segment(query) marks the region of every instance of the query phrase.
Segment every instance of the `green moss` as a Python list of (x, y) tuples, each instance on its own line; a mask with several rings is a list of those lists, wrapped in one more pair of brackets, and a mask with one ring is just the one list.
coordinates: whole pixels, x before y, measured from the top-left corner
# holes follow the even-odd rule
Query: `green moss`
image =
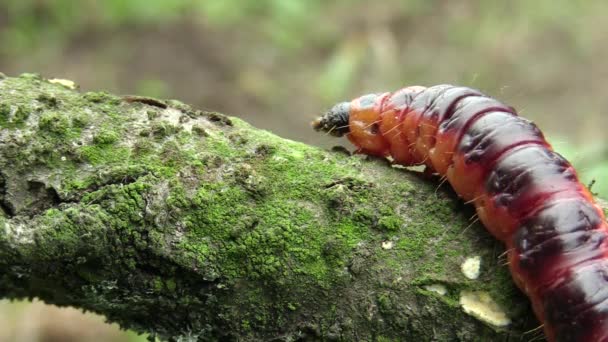
[(64, 187), (67, 191), (80, 190), (86, 189), (93, 184), (94, 184), (94, 180), (92, 179), (87, 180), (83, 179), (72, 179), (66, 183), (65, 182)]
[(376, 216), (374, 208), (364, 207), (358, 207), (354, 214), (354, 220), (358, 222), (360, 222), (370, 227), (374, 226), (376, 223), (377, 216)]
[(25, 106), (21, 105), (15, 106), (11, 106), (5, 103), (0, 103), (0, 127), (11, 128), (22, 128), (25, 122), (29, 116), (29, 110)]
[(47, 93), (42, 93), (35, 99), (39, 102), (47, 106), (48, 107), (53, 108), (58, 107), (59, 103), (59, 101), (57, 97), (53, 94)]
[(392, 216), (385, 216), (381, 217), (378, 223), (378, 225), (380, 229), (392, 232), (398, 231), (403, 223), (403, 221), (399, 216), (395, 215), (390, 215)]
[[(249, 340), (267, 340), (279, 331), (303, 331), (307, 338), (413, 340), (440, 339), (448, 328), (433, 323), (453, 320), (437, 313), (462, 314), (456, 304), (458, 288), (493, 289), (500, 303), (508, 303), (513, 288), (505, 269), (483, 268), (484, 282), (465, 281), (459, 271), (460, 258), (485, 247), (484, 260), (492, 260), (492, 247), (488, 247), (482, 230), (464, 229), (469, 223), (454, 211), (461, 211), (446, 194), (432, 195), (436, 185), (414, 180), (409, 173), (388, 168), (385, 163), (331, 154), (254, 129), (239, 119), (195, 111), (176, 103), (189, 120), (208, 120), (194, 124), (192, 133), (162, 119), (159, 111), (143, 104), (131, 105), (103, 92), (81, 94), (28, 77), (0, 81), (0, 92), (8, 84), (18, 92), (4, 92), (0, 103), (0, 123), (14, 130), (19, 122), (37, 122), (39, 131), (23, 137), (10, 152), (13, 165), (1, 169), (9, 178), (36, 170), (60, 196), (27, 222), (36, 228), (32, 244), (25, 244), (19, 257), (37, 262), (25, 274), (37, 279), (15, 280), (6, 278), (18, 264), (0, 228), (0, 284), (25, 284), (47, 301), (68, 304), (107, 313), (109, 318), (139, 329), (151, 329), (165, 337), (198, 333), (202, 336), (221, 339), (227, 331)], [(438, 282), (451, 288), (444, 299), (422, 289), (423, 284)], [(23, 190), (24, 203), (36, 203), (37, 198)], [(58, 102), (36, 101), (42, 92)], [(396, 241), (393, 248), (382, 248), (382, 241)], [(23, 295), (19, 287), (14, 287), (10, 296)], [(49, 295), (58, 289), (69, 289), (58, 296)], [(404, 306), (415, 301), (416, 311)]]
[(202, 126), (198, 125), (194, 125), (192, 128), (192, 132), (201, 137), (208, 137), (209, 135), (209, 134)]
[(112, 144), (116, 142), (119, 138), (119, 137), (118, 133), (112, 130), (106, 128), (101, 130), (94, 136), (93, 141), (95, 144), (106, 145)]
[(90, 123), (91, 118), (84, 113), (74, 113), (74, 115), (72, 115), (72, 125), (77, 128), (81, 129), (89, 125)]
[(401, 340), (397, 338), (392, 338), (384, 336), (378, 336), (377, 339), (378, 342), (397, 342)]
[(175, 125), (169, 122), (163, 121), (158, 122), (154, 122), (149, 130), (151, 134), (158, 138), (164, 138), (169, 136), (174, 135), (181, 131), (181, 127)]
[(177, 285), (174, 279), (167, 279), (165, 282), (165, 286), (167, 290), (171, 292), (175, 292)]
[(68, 116), (63, 113), (57, 112), (46, 112), (41, 115), (38, 124), (39, 129), (44, 132), (48, 132), (57, 135), (62, 136), (66, 136), (70, 130), (71, 126), (71, 121)]
[(118, 163), (125, 163), (128, 159), (130, 155), (130, 151), (128, 148), (120, 147), (112, 147), (105, 145), (96, 145), (94, 146), (84, 146), (79, 148), (78, 152), (81, 157), (88, 162), (94, 165), (102, 165)]
[(3, 125), (4, 126), (10, 120), (10, 116), (12, 111), (10, 106), (8, 104), (4, 103), (3, 103), (1, 104), (0, 105), (0, 121)]
[[(19, 75), (19, 78), (23, 79), (27, 81), (40, 81), (42, 80), (42, 76), (38, 73), (21, 73), (23, 74)], [(38, 83), (33, 83), (36, 84)]]
[(84, 100), (93, 103), (106, 103), (112, 105), (116, 105), (120, 103), (120, 98), (105, 92), (88, 92), (82, 95)]
[(160, 278), (155, 278), (153, 282), (153, 287), (154, 291), (159, 293), (163, 291), (164, 287), (164, 284), (162, 279)]
[(393, 306), (392, 302), (388, 293), (383, 293), (378, 296), (378, 297), (377, 301), (381, 312), (389, 312), (391, 311)]

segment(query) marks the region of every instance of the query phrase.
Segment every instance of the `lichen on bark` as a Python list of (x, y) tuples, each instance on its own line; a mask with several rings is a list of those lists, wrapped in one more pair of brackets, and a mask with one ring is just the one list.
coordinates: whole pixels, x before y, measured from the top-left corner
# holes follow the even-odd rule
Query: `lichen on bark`
[[(514, 338), (536, 325), (525, 298), (513, 287), (507, 270), (498, 257), (504, 250), (478, 224), (468, 227), (472, 209), (461, 203), (451, 191), (410, 171), (391, 167), (388, 162), (326, 151), (278, 137), (223, 114), (199, 111), (177, 101), (117, 96), (101, 92), (82, 93), (29, 74), (0, 80), (0, 298), (39, 298), (50, 304), (73, 306), (103, 314), (113, 323), (168, 340), (359, 340), (380, 341), (417, 340), (481, 340)], [(508, 328), (491, 327), (464, 313), (457, 300), (461, 291), (488, 291), (513, 321)], [(470, 280), (460, 273), (460, 263), (473, 254), (483, 259), (480, 279)], [(444, 296), (428, 289), (437, 283), (446, 289)]]

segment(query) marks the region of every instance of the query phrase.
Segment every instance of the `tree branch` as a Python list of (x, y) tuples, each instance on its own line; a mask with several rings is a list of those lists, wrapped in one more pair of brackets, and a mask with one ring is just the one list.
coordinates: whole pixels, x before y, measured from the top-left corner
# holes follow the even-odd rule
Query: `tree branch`
[[(28, 74), (0, 81), (0, 298), (40, 298), (50, 304), (73, 306), (100, 313), (125, 327), (171, 340), (375, 340), (504, 340), (536, 326), (527, 301), (514, 286), (500, 256), (503, 250), (479, 225), (468, 226), (473, 210), (461, 203), (445, 185), (436, 191), (437, 183), (418, 176), (416, 172), (389, 167), (388, 162), (329, 152), (284, 139), (252, 127), (242, 121), (216, 113), (201, 112), (179, 102), (135, 97), (120, 97), (98, 92), (80, 93), (68, 88), (72, 85)], [(463, 293), (482, 300), (480, 306), (488, 308), (487, 298), (492, 298), (512, 322), (501, 329), (464, 312), (461, 303)], [(461, 271), (461, 264), (468, 256), (481, 256), (481, 276), (476, 280), (467, 279)]]

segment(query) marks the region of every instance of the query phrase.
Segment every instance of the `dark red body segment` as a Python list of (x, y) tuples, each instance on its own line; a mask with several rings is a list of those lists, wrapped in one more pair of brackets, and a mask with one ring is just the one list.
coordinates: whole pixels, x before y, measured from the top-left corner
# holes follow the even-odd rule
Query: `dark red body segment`
[[(392, 157), (397, 163), (405, 165), (424, 164), (447, 179), (461, 197), (474, 203), (480, 219), (492, 234), (505, 243), (509, 251), (510, 269), (516, 284), (528, 295), (550, 341), (608, 341), (608, 227), (603, 213), (586, 187), (580, 183), (575, 171), (568, 161), (555, 152), (535, 124), (518, 116), (513, 108), (470, 88), (444, 85), (426, 88), (417, 86), (379, 95), (371, 94), (354, 100), (346, 107), (348, 120), (348, 138), (365, 153)], [(338, 116), (346, 114), (335, 109), (315, 122), (315, 128), (329, 131), (328, 122), (335, 123)]]

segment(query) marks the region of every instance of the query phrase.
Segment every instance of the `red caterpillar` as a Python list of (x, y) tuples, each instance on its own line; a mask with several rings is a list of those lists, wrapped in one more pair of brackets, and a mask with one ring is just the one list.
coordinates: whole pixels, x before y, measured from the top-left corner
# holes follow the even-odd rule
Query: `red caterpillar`
[(464, 200), (473, 202), (480, 220), (494, 236), (504, 242), (508, 248), (509, 266), (514, 281), (530, 298), (537, 317), (543, 324), (545, 333), (549, 341), (608, 341), (608, 227), (602, 210), (595, 203), (589, 190), (579, 182), (575, 171), (568, 161), (553, 150), (539, 129), (531, 122), (518, 116), (514, 109), (473, 89), (448, 85), (440, 85), (427, 88), (418, 86), (404, 88), (393, 93), (371, 94), (338, 104), (313, 123), (314, 128), (338, 136), (344, 135), (365, 154), (392, 157), (395, 163), (406, 165), (424, 164), (431, 170), (447, 178), (453, 188)]

